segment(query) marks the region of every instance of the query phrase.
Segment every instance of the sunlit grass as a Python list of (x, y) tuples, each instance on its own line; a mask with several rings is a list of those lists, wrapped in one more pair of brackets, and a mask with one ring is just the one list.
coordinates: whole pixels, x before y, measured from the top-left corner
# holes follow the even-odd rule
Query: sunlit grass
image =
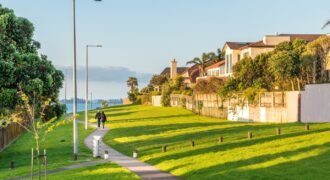
[[(72, 123), (70, 123), (59, 127), (55, 129), (47, 135), (46, 147), (48, 156), (48, 169), (53, 169), (67, 165), (88, 161), (92, 159), (91, 151), (86, 147), (83, 142), (84, 138), (88, 136), (93, 130), (92, 128), (85, 130), (84, 125), (80, 124), (78, 125), (79, 129), (79, 159), (76, 161), (73, 160), (73, 135), (72, 131), (73, 127)], [(31, 157), (31, 148), (36, 146), (34, 144), (34, 139), (30, 133), (26, 133), (18, 138), (16, 142), (2, 152), (0, 152), (0, 179), (17, 176), (27, 175), (30, 173)], [(11, 170), (9, 169), (9, 165), (11, 161), (15, 161), (15, 169)], [(42, 147), (42, 152), (43, 150), (43, 144)]]
[(96, 165), (77, 169), (65, 171), (60, 173), (54, 174), (49, 175), (48, 178), (51, 179), (62, 179), (69, 180), (73, 179), (82, 180), (91, 180), (89, 179), (106, 180), (110, 179), (113, 180), (131, 180), (140, 179), (138, 176), (123, 168), (118, 166), (118, 165), (112, 163), (108, 163), (106, 164)]
[[(306, 179), (310, 178), (321, 179), (330, 175), (330, 124), (312, 124), (310, 131), (304, 131), (304, 124), (297, 123), (283, 124), (241, 123), (199, 116), (181, 108), (168, 108), (132, 105), (112, 107), (105, 110), (109, 120), (107, 124), (111, 130), (105, 137), (106, 143), (127, 155), (131, 156), (133, 149), (137, 149), (139, 153), (139, 159), (179, 176), (189, 179), (267, 179), (271, 178), (298, 179)], [(282, 129), (282, 135), (275, 135), (275, 130), (278, 126)], [(253, 131), (253, 139), (247, 139), (247, 131)], [(164, 153), (160, 150), (163, 145), (167, 145), (168, 151)], [(224, 143), (218, 144), (219, 135), (224, 137)], [(90, 117), (91, 121), (96, 111), (91, 111)], [(195, 141), (196, 146), (191, 148), (191, 140)]]

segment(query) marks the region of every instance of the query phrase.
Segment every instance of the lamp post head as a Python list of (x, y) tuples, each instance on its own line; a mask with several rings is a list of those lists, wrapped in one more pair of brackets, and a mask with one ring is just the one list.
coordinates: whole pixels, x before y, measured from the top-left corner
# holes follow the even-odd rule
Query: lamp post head
[(95, 47), (100, 48), (104, 46), (101, 45), (86, 45), (87, 49), (89, 47)]

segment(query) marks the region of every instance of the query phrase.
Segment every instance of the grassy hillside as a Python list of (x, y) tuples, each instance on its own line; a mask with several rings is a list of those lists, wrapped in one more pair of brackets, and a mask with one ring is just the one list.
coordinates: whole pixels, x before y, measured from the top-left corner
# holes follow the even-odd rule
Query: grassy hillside
[[(177, 175), (190, 179), (259, 179), (264, 178), (299, 179), (323, 179), (330, 175), (330, 124), (312, 124), (310, 131), (304, 131), (304, 125), (299, 123), (285, 124), (242, 123), (198, 116), (182, 108), (168, 108), (131, 105), (133, 106), (124, 106), (112, 107), (105, 110), (109, 120), (107, 125), (112, 129), (105, 137), (106, 143), (126, 154), (131, 156), (133, 149), (137, 149), (139, 153), (139, 159)], [(282, 130), (282, 135), (275, 135), (275, 130), (279, 126)], [(247, 139), (247, 131), (253, 131), (253, 139)], [(161, 152), (162, 145), (168, 145), (167, 152)], [(221, 135), (225, 141), (219, 145), (217, 141)], [(195, 141), (195, 147), (191, 147), (191, 140)], [(91, 120), (95, 114), (94, 110), (90, 115)]]
[[(71, 164), (87, 161), (92, 159), (92, 155), (91, 152), (83, 143), (84, 138), (88, 136), (93, 130), (93, 129), (84, 130), (84, 125), (80, 124), (78, 125), (79, 129), (79, 161), (73, 161), (73, 143), (72, 122), (63, 126), (58, 127), (47, 135), (47, 140), (46, 144), (48, 157), (48, 169), (52, 169), (60, 167)], [(25, 133), (13, 144), (2, 152), (0, 152), (0, 179), (17, 176), (26, 175), (30, 174), (31, 154), (31, 148), (35, 147), (34, 142), (33, 136), (29, 133)], [(9, 169), (9, 163), (14, 160), (16, 168), (12, 170)]]

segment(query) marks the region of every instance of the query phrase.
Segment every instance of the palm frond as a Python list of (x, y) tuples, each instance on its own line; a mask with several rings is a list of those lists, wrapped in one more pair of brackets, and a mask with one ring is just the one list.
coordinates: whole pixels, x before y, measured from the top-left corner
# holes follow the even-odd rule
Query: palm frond
[(201, 63), (200, 59), (196, 57), (195, 59), (194, 57), (194, 59), (187, 62), (186, 65), (195, 64), (200, 64)]
[(323, 29), (329, 25), (330, 25), (330, 20), (328, 20), (322, 27), (321, 29)]

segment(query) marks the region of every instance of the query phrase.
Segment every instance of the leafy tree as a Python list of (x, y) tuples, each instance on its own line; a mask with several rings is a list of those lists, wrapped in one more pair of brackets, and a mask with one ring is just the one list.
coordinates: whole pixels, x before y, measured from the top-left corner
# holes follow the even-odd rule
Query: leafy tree
[(172, 80), (171, 85), (172, 90), (179, 91), (183, 90), (185, 89), (184, 78), (181, 76), (177, 76), (176, 78)]
[(162, 95), (161, 100), (162, 106), (167, 107), (171, 105), (170, 102), (170, 96), (172, 91), (171, 87), (169, 83), (164, 83), (162, 86)]
[(270, 61), (270, 70), (273, 74), (275, 78), (275, 79), (279, 84), (281, 89), (285, 91), (285, 83), (288, 83), (288, 80), (291, 84), (292, 91), (293, 90), (295, 90), (294, 86), (293, 79), (297, 77), (298, 73), (298, 63), (297, 58), (296, 58), (294, 53), (283, 51), (279, 52), (278, 52), (271, 56)]
[[(48, 133), (52, 131), (57, 127), (65, 124), (71, 122), (72, 118), (67, 119), (62, 121), (56, 121), (56, 117), (54, 117), (48, 121), (44, 122), (43, 120), (45, 115), (45, 110), (48, 106), (52, 106), (50, 98), (44, 99), (39, 93), (35, 93), (33, 99), (29, 99), (29, 96), (21, 89), (17, 92), (19, 99), (22, 103), (17, 106), (17, 111), (13, 112), (9, 115), (5, 116), (1, 115), (0, 120), (1, 122), (5, 120), (6, 122), (13, 123), (17, 123), (28, 132), (32, 134), (35, 142), (33, 152), (34, 150), (37, 152), (37, 156), (34, 156), (34, 158), (37, 157), (39, 180), (40, 178), (40, 166), (41, 164), (40, 159), (42, 156), (40, 153), (42, 147), (46, 150), (46, 146), (45, 144)], [(35, 81), (35, 86), (30, 88), (38, 88), (39, 84)], [(40, 104), (40, 106), (36, 106), (36, 102)], [(40, 118), (35, 118), (38, 116), (35, 114), (39, 114)], [(4, 124), (0, 123), (0, 128)]]
[(197, 81), (197, 82), (193, 89), (195, 91), (193, 92), (205, 94), (212, 93), (217, 93), (219, 89), (224, 83), (225, 82), (221, 79), (214, 77), (212, 77), (208, 79), (202, 79)]
[(148, 84), (148, 85), (140, 90), (140, 93), (143, 94), (148, 94), (152, 92), (153, 90), (153, 86), (150, 84)]
[(131, 93), (132, 92), (136, 89), (138, 85), (138, 81), (136, 77), (129, 77), (127, 81), (127, 85), (130, 89)]
[(101, 107), (103, 108), (107, 108), (109, 106), (108, 101), (104, 100), (102, 100), (101, 103)]
[(272, 76), (268, 69), (268, 65), (269, 53), (265, 53), (257, 56), (253, 59), (249, 57), (246, 57), (236, 63), (233, 67), (233, 72), (235, 79), (239, 81), (238, 88), (243, 90), (249, 87), (261, 88), (268, 89), (272, 89)]
[(169, 78), (168, 75), (153, 75), (153, 76), (150, 81), (150, 83), (153, 87), (160, 86), (166, 82), (168, 82)]
[(137, 102), (139, 93), (137, 88), (133, 89), (132, 91), (128, 92), (128, 98), (132, 103), (136, 104)]
[[(18, 97), (13, 95), (16, 90), (17, 93), (21, 89), (28, 97), (32, 101), (37, 93), (45, 99), (50, 99), (52, 106), (48, 106), (45, 110), (45, 115), (43, 120), (51, 119), (52, 117), (60, 115), (60, 109), (63, 109), (58, 100), (59, 91), (63, 83), (63, 73), (55, 68), (45, 55), (40, 56), (37, 51), (40, 47), (40, 43), (33, 40), (34, 27), (27, 19), (20, 17), (16, 17), (12, 10), (5, 8), (0, 5), (0, 94), (0, 98), (4, 98), (7, 100), (0, 102), (0, 111), (13, 112), (17, 111), (16, 107), (22, 104)], [(37, 109), (40, 109), (41, 103), (36, 101), (35, 105)], [(38, 113), (36, 116), (40, 116)]]
[(324, 82), (328, 81), (329, 78), (326, 72), (327, 66), (329, 66), (329, 61), (330, 41), (330, 37), (328, 36), (321, 36), (316, 40), (306, 45), (306, 50), (303, 55), (304, 61), (305, 59), (306, 64), (310, 64), (315, 63), (316, 65), (316, 70), (315, 68), (316, 74), (316, 78), (318, 82)]
[(130, 89), (130, 91), (128, 93), (128, 97), (131, 102), (136, 103), (137, 103), (137, 99), (139, 98), (137, 98), (139, 94), (138, 85), (138, 81), (136, 77), (129, 77), (129, 79), (127, 81), (127, 85)]

